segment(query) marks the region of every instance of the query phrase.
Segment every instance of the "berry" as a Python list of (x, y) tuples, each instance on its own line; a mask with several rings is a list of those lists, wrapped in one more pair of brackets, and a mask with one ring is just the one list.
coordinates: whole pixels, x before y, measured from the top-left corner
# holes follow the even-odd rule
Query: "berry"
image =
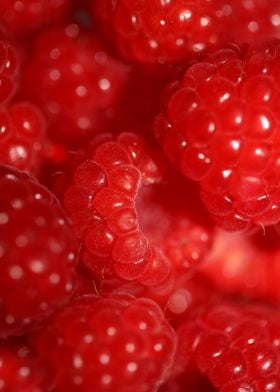
[(24, 392), (43, 392), (48, 390), (48, 381), (47, 379), (48, 375), (47, 370), (43, 363), (35, 356), (25, 342), (14, 342), (9, 340), (7, 341), (2, 341), (0, 345), (0, 361), (1, 365), (0, 370), (0, 388), (2, 391), (13, 392), (19, 391)]
[(72, 294), (77, 246), (76, 241), (64, 213), (51, 193), (34, 179), (24, 173), (6, 165), (0, 165), (0, 299), (0, 336), (5, 337), (9, 335), (18, 335), (34, 327), (36, 323), (48, 317), (56, 308), (64, 305), (69, 299)]
[(0, 7), (0, 20), (9, 32), (12, 32), (19, 35), (39, 28), (46, 24), (52, 23), (62, 18), (67, 13), (70, 2), (69, 0), (22, 0), (19, 2), (16, 0), (1, 0)]
[(129, 0), (89, 0), (93, 15), (104, 31), (114, 42), (116, 47), (126, 59), (143, 63), (176, 63), (192, 57), (198, 52), (215, 48), (225, 43), (226, 34), (222, 34), (222, 30), (224, 15), (221, 1), (205, 0), (186, 1), (182, 0), (157, 1), (153, 0), (140, 1)]
[(94, 34), (84, 31), (76, 23), (65, 27), (51, 29), (39, 34), (32, 46), (31, 52), (26, 60), (23, 72), (23, 77), (21, 93), (22, 97), (37, 103), (44, 113), (48, 122), (48, 133), (53, 140), (68, 144), (80, 145), (87, 139), (99, 131), (102, 125), (110, 115), (113, 105), (120, 97), (128, 75), (126, 66), (111, 57)]
[[(12, 45), (6, 38), (4, 33), (1, 29), (1, 23), (0, 26), (0, 106), (5, 102), (12, 97), (16, 90), (17, 86), (18, 62), (19, 62), (18, 57), (16, 50)], [(0, 130), (1, 133), (1, 127)]]
[(60, 391), (115, 391), (126, 392), (134, 390), (141, 391), (156, 391), (161, 383), (165, 380), (173, 360), (176, 344), (175, 333), (166, 320), (160, 308), (154, 303), (147, 299), (140, 299), (134, 300), (123, 297), (107, 298), (96, 298), (86, 296), (78, 299), (71, 305), (55, 315), (47, 326), (30, 337), (34, 347), (41, 358), (49, 364), (52, 373), (55, 390)]
[(278, 181), (279, 183), (279, 135), (280, 129), (278, 100), (280, 88), (278, 72), (280, 61), (279, 41), (270, 41), (263, 45), (243, 51), (236, 46), (218, 51), (211, 55), (205, 55), (205, 59), (190, 66), (186, 71), (182, 80), (169, 86), (166, 92), (162, 111), (157, 117), (155, 123), (155, 133), (162, 145), (165, 152), (172, 162), (179, 166), (184, 175), (199, 183), (203, 201), (217, 224), (226, 230), (249, 231), (277, 223), (280, 218)]
[[(272, 390), (278, 391), (280, 385), (279, 368), (279, 334), (280, 320), (279, 313), (267, 308), (250, 306), (244, 307), (225, 303), (208, 309), (200, 315), (183, 323), (178, 330), (178, 348), (175, 368), (177, 372), (183, 372), (190, 367), (194, 367), (207, 376), (214, 387), (221, 392), (241, 391), (260, 392)], [(273, 389), (269, 389), (269, 385), (273, 385)]]
[(43, 147), (46, 140), (45, 129), (45, 123), (42, 114), (38, 108), (31, 104), (26, 102), (19, 102), (11, 105), (0, 110), (0, 162), (11, 165), (32, 174), (38, 173), (43, 157)]

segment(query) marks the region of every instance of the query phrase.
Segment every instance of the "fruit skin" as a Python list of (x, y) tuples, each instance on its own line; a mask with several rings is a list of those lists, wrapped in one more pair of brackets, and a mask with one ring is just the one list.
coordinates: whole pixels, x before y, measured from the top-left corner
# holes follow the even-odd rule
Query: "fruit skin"
[(1, 109), (0, 110), (0, 163), (9, 164), (30, 174), (38, 174), (44, 157), (44, 146), (46, 143), (46, 126), (44, 118), (40, 110), (32, 104), (27, 102), (17, 102)]
[(221, 0), (196, 0), (188, 3), (183, 0), (160, 1), (150, 0), (142, 1), (112, 0), (89, 0), (89, 6), (96, 21), (104, 32), (114, 43), (116, 48), (123, 56), (131, 61), (150, 64), (177, 63), (192, 58), (195, 54), (204, 50), (213, 50), (226, 42), (227, 33), (222, 31), (225, 17)]
[(76, 148), (104, 128), (104, 124), (111, 115), (112, 108), (120, 97), (128, 76), (128, 67), (108, 54), (107, 50), (94, 33), (85, 30), (77, 24), (72, 24), (46, 30), (37, 35), (32, 45), (31, 51), (27, 57), (23, 67), (23, 75), (20, 96), (37, 104), (43, 111), (48, 122), (47, 132), (51, 139)]
[(134, 390), (141, 392), (156, 391), (161, 383), (165, 380), (172, 364), (176, 347), (176, 336), (175, 332), (164, 318), (162, 311), (155, 303), (145, 298), (133, 300), (131, 296), (122, 295), (118, 297), (101, 298), (90, 296), (79, 297), (72, 304), (56, 314), (47, 326), (30, 336), (31, 343), (39, 355), (50, 366), (55, 391), (79, 391), (88, 392), (94, 390), (128, 392)]
[(279, 183), (279, 101), (280, 83), (279, 79), (280, 45), (279, 40), (272, 40), (260, 45), (244, 49), (234, 46), (216, 52), (212, 55), (206, 55), (187, 69), (182, 79), (175, 82), (166, 89), (161, 112), (155, 120), (154, 131), (169, 159), (180, 168), (184, 175), (200, 184), (202, 199), (217, 225), (229, 231), (253, 231), (278, 222), (280, 218), (278, 181)]
[(280, 381), (279, 372), (279, 330), (280, 322), (279, 313), (271, 308), (254, 305), (241, 306), (230, 303), (222, 302), (217, 306), (209, 308), (195, 318), (191, 318), (180, 326), (178, 330), (178, 349), (174, 369), (175, 374), (196, 369), (208, 377), (212, 385), (220, 392), (245, 390), (252, 392), (259, 392), (269, 390), (279, 390)]
[(19, 335), (33, 328), (39, 322), (47, 318), (55, 309), (65, 305), (71, 296), (74, 284), (77, 248), (77, 242), (73, 234), (67, 218), (54, 196), (33, 178), (24, 173), (6, 165), (0, 165), (0, 296), (1, 300), (0, 307), (0, 336), (4, 338), (10, 335)]
[(16, 49), (8, 39), (7, 39), (5, 31), (2, 28), (0, 23), (0, 105), (7, 102), (15, 93), (18, 87), (19, 60), (19, 55)]

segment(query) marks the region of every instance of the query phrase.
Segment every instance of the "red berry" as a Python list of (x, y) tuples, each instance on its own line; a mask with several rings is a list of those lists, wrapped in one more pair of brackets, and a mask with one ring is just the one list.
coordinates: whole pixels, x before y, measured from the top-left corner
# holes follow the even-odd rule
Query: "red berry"
[(57, 308), (65, 304), (70, 297), (73, 289), (75, 262), (75, 253), (77, 249), (77, 245), (68, 222), (61, 208), (51, 193), (34, 179), (19, 171), (8, 166), (0, 165), (0, 299), (0, 336), (4, 338), (8, 335), (19, 334), (34, 327), (37, 322), (43, 320)]
[(16, 78), (18, 73), (18, 56), (16, 50), (12, 45), (6, 38), (4, 34), (1, 29), (1, 23), (0, 25), (0, 105), (2, 104), (12, 97), (15, 92), (17, 88), (17, 82)]
[(90, 1), (92, 12), (104, 31), (114, 42), (118, 50), (128, 59), (144, 63), (175, 63), (192, 57), (195, 53), (217, 47), (225, 42), (226, 34), (221, 34), (223, 24), (224, 14), (221, 1), (205, 0), (186, 1), (182, 0), (157, 1), (153, 0), (142, 1), (112, 0)]
[(71, 305), (54, 316), (49, 325), (36, 333), (32, 338), (33, 343), (40, 357), (48, 363), (52, 372), (55, 390), (62, 391), (108, 391), (113, 391), (127, 392), (132, 390), (143, 391), (156, 391), (161, 383), (165, 380), (173, 360), (176, 340), (174, 331), (165, 319), (163, 314), (156, 304), (147, 299), (141, 299), (133, 300), (122, 297), (100, 299), (88, 297), (81, 297)]
[(249, 230), (276, 223), (280, 220), (279, 207), (278, 174), (278, 144), (280, 128), (278, 117), (279, 110), (278, 99), (280, 89), (278, 71), (280, 62), (279, 51), (279, 42), (272, 41), (266, 45), (242, 53), (240, 48), (224, 49), (206, 57), (204, 61), (195, 63), (187, 69), (182, 79), (166, 98), (163, 109), (157, 118), (155, 124), (155, 132), (169, 158), (180, 167), (183, 173), (200, 184), (203, 201), (217, 224), (228, 230)]
[(268, 308), (242, 307), (229, 304), (223, 304), (211, 308), (195, 318), (185, 322), (179, 327), (178, 334), (177, 369), (183, 371), (190, 366), (194, 366), (209, 378), (212, 384), (221, 392), (246, 390), (257, 392), (266, 390), (259, 388), (270, 383), (279, 383), (279, 333), (280, 321), (279, 314)]
[(110, 56), (94, 34), (83, 31), (76, 23), (62, 28), (51, 29), (39, 34), (34, 43), (31, 52), (28, 57), (23, 72), (23, 78), (22, 95), (38, 104), (45, 114), (49, 124), (48, 132), (51, 137), (66, 144), (81, 144), (88, 138), (99, 131), (103, 123), (110, 114), (112, 105), (117, 102), (122, 92), (127, 76), (127, 67)]
[(68, 12), (70, 1), (68, 0), (22, 0), (19, 2), (16, 0), (1, 0), (0, 9), (1, 21), (8, 31), (18, 34), (25, 33), (39, 28), (46, 24), (52, 23), (62, 18)]
[(0, 110), (0, 162), (11, 165), (27, 172), (35, 174), (38, 173), (43, 157), (43, 147), (46, 141), (45, 128), (45, 124), (44, 119), (40, 110), (30, 103), (24, 102), (16, 103)]

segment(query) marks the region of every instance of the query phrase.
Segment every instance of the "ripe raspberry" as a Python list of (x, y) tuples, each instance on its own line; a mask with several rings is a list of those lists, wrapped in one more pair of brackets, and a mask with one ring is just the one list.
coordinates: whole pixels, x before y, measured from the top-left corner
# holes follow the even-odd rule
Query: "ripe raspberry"
[(28, 32), (39, 28), (46, 24), (52, 23), (62, 18), (67, 13), (70, 2), (69, 0), (21, 0), (20, 2), (16, 0), (1, 0), (0, 5), (0, 20), (9, 32), (20, 34)]
[(176, 345), (176, 334), (165, 319), (161, 309), (154, 303), (147, 299), (140, 299), (134, 300), (123, 297), (109, 298), (96, 298), (86, 296), (76, 300), (73, 304), (54, 316), (48, 326), (37, 332), (31, 339), (40, 357), (48, 363), (52, 372), (55, 391), (111, 391), (126, 392), (133, 391), (150, 392), (158, 390), (159, 385), (164, 381), (172, 364)]
[(194, 367), (207, 376), (212, 384), (221, 392), (244, 391), (253, 392), (278, 391), (280, 387), (279, 357), (280, 319), (279, 312), (275, 313), (269, 308), (243, 307), (230, 304), (221, 304), (206, 311), (201, 315), (189, 320), (180, 326), (178, 330), (178, 348), (175, 369), (182, 372)]
[(48, 133), (55, 140), (68, 144), (80, 144), (99, 130), (106, 118), (110, 116), (111, 107), (120, 97), (128, 75), (126, 66), (109, 56), (106, 50), (98, 41), (95, 35), (85, 32), (76, 23), (62, 28), (51, 29), (41, 33), (34, 42), (32, 51), (28, 57), (23, 72), (23, 84), (21, 93), (23, 97), (36, 103), (44, 112), (49, 123)]
[(278, 72), (280, 61), (280, 41), (271, 41), (263, 46), (243, 52), (237, 47), (221, 50), (209, 56), (205, 55), (205, 60), (194, 64), (187, 69), (182, 80), (169, 86), (165, 98), (163, 111), (159, 114), (155, 122), (155, 132), (169, 158), (180, 167), (185, 176), (199, 182), (204, 203), (212, 215), (216, 223), (227, 230), (255, 230), (262, 226), (271, 225), (280, 221), (279, 186), (279, 134), (280, 130), (279, 115), (279, 98), (280, 81)]
[[(18, 58), (15, 48), (11, 44), (6, 38), (3, 31), (1, 29), (1, 23), (0, 26), (0, 106), (5, 102), (12, 97), (16, 90), (17, 85), (16, 83), (16, 79), (18, 72)], [(0, 132), (1, 134), (1, 127)]]
[(0, 337), (20, 334), (33, 327), (35, 323), (46, 318), (56, 308), (65, 304), (71, 295), (73, 285), (75, 262), (76, 242), (65, 216), (53, 195), (35, 180), (22, 172), (5, 165), (0, 165), (0, 299)]
[(0, 110), (0, 162), (14, 166), (29, 173), (37, 174), (43, 159), (43, 147), (46, 140), (45, 129), (45, 122), (40, 110), (30, 103), (24, 102), (15, 103)]
[(239, 233), (228, 233), (217, 230), (214, 239), (213, 247), (206, 258), (206, 262), (203, 266), (203, 272), (211, 281), (217, 287), (226, 293), (243, 295), (244, 296), (278, 303), (280, 298), (280, 289), (279, 285), (280, 273), (279, 259), (280, 253), (279, 234), (274, 226), (266, 229), (265, 233), (260, 232), (251, 236), (243, 236)]
[(0, 389), (5, 392), (14, 392), (18, 391), (25, 392), (44, 392), (49, 390), (48, 381), (48, 376), (47, 371), (44, 365), (31, 351), (26, 342), (16, 342), (9, 340), (7, 341), (2, 341), (0, 345)]
[(132, 0), (89, 0), (93, 15), (97, 17), (105, 34), (109, 35), (122, 55), (128, 59), (144, 63), (175, 63), (193, 57), (195, 53), (219, 47), (225, 43), (226, 35), (222, 33), (224, 14), (221, 0), (197, 0), (193, 1), (177, 0), (162, 1), (154, 0), (142, 0), (138, 1)]

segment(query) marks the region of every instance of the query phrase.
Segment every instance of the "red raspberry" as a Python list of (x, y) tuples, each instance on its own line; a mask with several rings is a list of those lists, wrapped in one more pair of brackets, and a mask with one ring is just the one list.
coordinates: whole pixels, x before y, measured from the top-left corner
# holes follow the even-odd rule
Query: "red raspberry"
[(145, 63), (175, 63), (191, 57), (198, 52), (215, 48), (225, 43), (226, 36), (221, 34), (224, 16), (221, 0), (196, 0), (192, 1), (178, 0), (159, 1), (155, 0), (89, 0), (92, 10), (92, 14), (96, 16), (106, 34), (110, 36), (119, 51), (128, 59)]
[(158, 116), (155, 122), (155, 132), (169, 158), (180, 167), (182, 172), (188, 177), (199, 182), (204, 202), (217, 224), (228, 230), (249, 230), (276, 223), (280, 220), (279, 186), (279, 134), (280, 130), (279, 115), (279, 103), (280, 81), (279, 77), (280, 47), (279, 41), (273, 41), (256, 49), (252, 48), (244, 53), (237, 47), (221, 50), (190, 66), (186, 71), (182, 80), (169, 86), (166, 92), (163, 110)]
[(37, 174), (43, 159), (43, 146), (46, 141), (45, 128), (45, 122), (40, 110), (30, 103), (24, 102), (16, 103), (0, 110), (0, 162), (12, 165), (20, 169), (30, 173)]
[(18, 391), (23, 392), (44, 392), (49, 390), (47, 378), (48, 376), (47, 371), (44, 365), (31, 351), (29, 347), (23, 342), (14, 342), (9, 340), (7, 341), (2, 341), (0, 345), (0, 390), (7, 392), (14, 392)]
[(34, 42), (33, 48), (27, 59), (23, 72), (22, 96), (38, 104), (45, 114), (49, 124), (48, 132), (51, 137), (66, 144), (80, 144), (86, 139), (96, 133), (106, 118), (110, 116), (111, 107), (120, 97), (128, 75), (126, 66), (111, 57), (93, 34), (82, 31), (78, 25), (74, 24), (62, 28), (52, 29), (41, 33)]
[(39, 331), (31, 338), (40, 357), (48, 363), (53, 374), (53, 381), (56, 391), (112, 391), (125, 392), (132, 391), (150, 392), (158, 390), (159, 385), (165, 380), (173, 360), (176, 343), (174, 331), (165, 319), (161, 309), (153, 302), (147, 299), (140, 299), (134, 300), (123, 297), (97, 299), (87, 296), (75, 301), (72, 306), (67, 307), (59, 313), (55, 315), (48, 326)]
[(0, 20), (9, 32), (20, 34), (28, 32), (41, 27), (46, 24), (52, 23), (62, 18), (67, 13), (70, 2), (69, 0), (23, 0), (19, 1), (15, 0), (1, 0), (0, 5)]
[(279, 266), (280, 251), (279, 234), (276, 227), (266, 229), (265, 233), (261, 232), (248, 237), (238, 233), (228, 233), (217, 230), (214, 239), (213, 247), (207, 256), (207, 260), (203, 267), (203, 272), (213, 283), (213, 284), (226, 293), (243, 295), (244, 296), (278, 303), (280, 298), (280, 289), (279, 285), (280, 273), (280, 264)]
[[(16, 78), (18, 73), (18, 57), (15, 49), (6, 38), (1, 28), (1, 23), (0, 26), (0, 105), (12, 97), (15, 92), (17, 86), (16, 82)], [(1, 134), (1, 127), (0, 132)]]
[(34, 179), (19, 171), (8, 166), (0, 165), (0, 299), (0, 337), (6, 337), (7, 335), (20, 334), (33, 327), (35, 323), (46, 318), (56, 308), (65, 304), (72, 294), (75, 264), (76, 242), (63, 211), (51, 193)]
[(212, 384), (221, 392), (229, 392), (246, 391), (250, 392), (279, 391), (280, 387), (280, 373), (279, 369), (280, 363), (279, 343), (280, 333), (280, 318), (279, 313), (275, 313), (271, 309), (237, 306), (230, 304), (223, 304), (209, 309), (201, 315), (189, 320), (180, 326), (178, 332), (178, 348), (175, 369), (182, 372), (194, 367), (207, 376)]

